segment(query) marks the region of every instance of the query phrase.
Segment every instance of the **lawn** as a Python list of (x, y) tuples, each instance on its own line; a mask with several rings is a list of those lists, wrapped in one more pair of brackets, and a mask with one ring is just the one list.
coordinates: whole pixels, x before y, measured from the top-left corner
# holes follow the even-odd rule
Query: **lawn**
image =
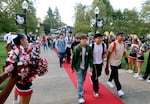
[[(6, 52), (4, 47), (5, 47), (6, 44), (7, 43), (2, 40), (0, 40), (0, 74), (2, 71), (2, 67), (4, 66), (6, 57)], [(5, 83), (0, 84), (0, 89), (1, 89), (6, 85), (7, 81), (3, 82)]]

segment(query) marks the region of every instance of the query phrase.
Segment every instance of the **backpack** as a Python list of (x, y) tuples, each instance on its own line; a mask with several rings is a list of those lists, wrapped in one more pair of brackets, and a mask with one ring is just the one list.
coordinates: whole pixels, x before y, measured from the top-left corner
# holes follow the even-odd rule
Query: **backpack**
[[(113, 46), (112, 53), (114, 50), (116, 55), (116, 44), (117, 46), (116, 41), (113, 42)], [(125, 42), (123, 42), (124, 47), (125, 49)]]
[[(102, 53), (102, 59), (104, 57), (105, 51), (105, 43), (102, 43), (103, 52)], [(94, 49), (94, 42), (92, 45), (92, 52)]]

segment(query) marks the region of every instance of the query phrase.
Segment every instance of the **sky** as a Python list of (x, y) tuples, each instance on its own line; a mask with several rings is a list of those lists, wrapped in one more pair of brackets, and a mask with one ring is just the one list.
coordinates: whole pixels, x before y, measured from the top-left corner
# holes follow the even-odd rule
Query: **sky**
[[(94, 0), (38, 0), (36, 1), (37, 17), (42, 19), (43, 20), (47, 13), (48, 9), (48, 7), (51, 7), (53, 11), (57, 5), (58, 8), (61, 16), (62, 22), (66, 23), (68, 25), (73, 26), (74, 20), (74, 7), (76, 3), (81, 3), (85, 5), (91, 5), (93, 1)], [(110, 0), (110, 2), (112, 5), (114, 9), (120, 9), (122, 10), (126, 8), (131, 9), (135, 8), (140, 9), (142, 4), (144, 0)]]

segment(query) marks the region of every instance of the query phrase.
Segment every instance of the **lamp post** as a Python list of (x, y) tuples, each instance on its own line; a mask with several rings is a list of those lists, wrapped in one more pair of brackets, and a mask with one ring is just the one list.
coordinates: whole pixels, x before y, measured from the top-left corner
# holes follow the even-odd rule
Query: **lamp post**
[(97, 19), (100, 11), (98, 7), (96, 7), (95, 10), (96, 21), (95, 22), (95, 33), (96, 35), (97, 27)]
[[(25, 21), (26, 21), (26, 14), (27, 16), (26, 12), (27, 14), (28, 4), (26, 0), (24, 2), (23, 0), (22, 7), (24, 11), (25, 17)], [(24, 28), (25, 26), (24, 30), (26, 35), (27, 35), (27, 27), (26, 23), (25, 23)]]

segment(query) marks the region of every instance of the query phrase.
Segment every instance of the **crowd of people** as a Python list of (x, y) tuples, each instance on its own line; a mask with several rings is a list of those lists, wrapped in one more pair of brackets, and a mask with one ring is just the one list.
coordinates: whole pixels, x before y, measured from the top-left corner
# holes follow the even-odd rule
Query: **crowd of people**
[[(32, 89), (31, 88), (32, 84), (32, 80), (37, 76), (44, 75), (47, 71), (47, 61), (39, 56), (40, 52), (40, 48), (43, 47), (44, 52), (48, 51), (50, 47), (50, 50), (57, 49), (59, 57), (59, 64), (62, 69), (64, 61), (69, 64), (70, 64), (72, 72), (76, 72), (77, 85), (78, 89), (78, 99), (79, 103), (85, 103), (84, 97), (84, 93), (83, 84), (86, 79), (86, 75), (89, 70), (91, 75), (91, 79), (93, 86), (94, 97), (98, 98), (100, 96), (99, 89), (100, 88), (98, 79), (101, 75), (104, 68), (106, 75), (109, 75), (109, 80), (108, 78), (107, 84), (112, 88), (116, 87), (119, 96), (123, 96), (125, 94), (120, 83), (119, 78), (118, 71), (121, 67), (122, 61), (122, 57), (125, 56), (126, 67), (128, 73), (133, 73), (133, 77), (150, 82), (150, 78), (148, 78), (150, 73), (150, 44), (142, 42), (137, 38), (126, 37), (124, 33), (120, 32), (115, 34), (115, 39), (111, 36), (106, 38), (103, 34), (97, 33), (93, 36), (91, 36), (80, 34), (76, 34), (75, 37), (71, 31), (67, 36), (64, 36), (61, 32), (58, 37), (44, 36), (35, 37), (37, 36), (30, 35), (24, 36), (26, 35), (15, 33), (10, 33), (4, 36), (4, 38), (7, 42), (6, 48), (8, 56), (6, 60), (6, 65), (4, 68), (4, 73), (1, 74), (0, 78), (0, 82), (3, 82), (7, 77), (11, 77), (9, 82), (5, 89), (0, 93), (0, 96), (5, 92), (5, 97), (1, 97), (0, 100), (4, 102), (15, 84), (14, 100), (13, 104), (29, 104), (32, 93)], [(147, 61), (147, 66), (144, 75), (142, 75), (142, 68), (143, 61)], [(147, 60), (144, 59), (144, 55), (147, 51), (149, 55)], [(135, 73), (136, 65), (139, 72)], [(129, 50), (129, 57), (126, 53), (127, 50)], [(114, 81), (115, 85), (111, 82)], [(13, 82), (11, 86), (9, 84)], [(19, 101), (17, 100), (19, 95)]]
[[(135, 77), (141, 80), (145, 80), (150, 83), (150, 78), (148, 78), (148, 77), (150, 73), (150, 62), (149, 64), (150, 58), (150, 44), (146, 44), (141, 42), (138, 38), (132, 38), (126, 37), (124, 33), (120, 33), (122, 32), (116, 34), (116, 38), (105, 38), (102, 34), (98, 33), (93, 36), (95, 37), (90, 37), (86, 35), (77, 35), (73, 36), (71, 31), (70, 34), (66, 37), (62, 34), (60, 34), (59, 38), (56, 42), (56, 47), (58, 51), (59, 55), (60, 63), (60, 67), (62, 67), (63, 61), (64, 58), (69, 65), (71, 61), (71, 65), (72, 72), (76, 71), (76, 76), (78, 88), (78, 97), (79, 103), (84, 103), (85, 101), (83, 96), (84, 90), (83, 91), (83, 86), (86, 76), (87, 71), (89, 70), (91, 74), (91, 80), (93, 83), (93, 87), (94, 95), (95, 97), (99, 97), (99, 90), (98, 77), (101, 76), (102, 70), (104, 66), (104, 62), (105, 64), (106, 62), (105, 71), (106, 75), (111, 75), (110, 76), (108, 80), (107, 83), (112, 89), (116, 86), (118, 93), (119, 96), (123, 96), (125, 94), (123, 90), (120, 82), (118, 76), (118, 71), (121, 67), (122, 60), (122, 56), (124, 56), (127, 67), (126, 68), (128, 73), (133, 73), (133, 77)], [(149, 53), (146, 71), (145, 72), (143, 76), (141, 72), (141, 71), (145, 69), (142, 69), (142, 65), (144, 61), (144, 55), (147, 51)], [(126, 53), (127, 49), (130, 52), (129, 57)], [(136, 74), (135, 71), (137, 65), (138, 71)], [(111, 69), (111, 73), (109, 74), (109, 66)], [(105, 63), (104, 59), (105, 57), (107, 60)], [(113, 81), (114, 79), (115, 85), (114, 85), (112, 81)]]

